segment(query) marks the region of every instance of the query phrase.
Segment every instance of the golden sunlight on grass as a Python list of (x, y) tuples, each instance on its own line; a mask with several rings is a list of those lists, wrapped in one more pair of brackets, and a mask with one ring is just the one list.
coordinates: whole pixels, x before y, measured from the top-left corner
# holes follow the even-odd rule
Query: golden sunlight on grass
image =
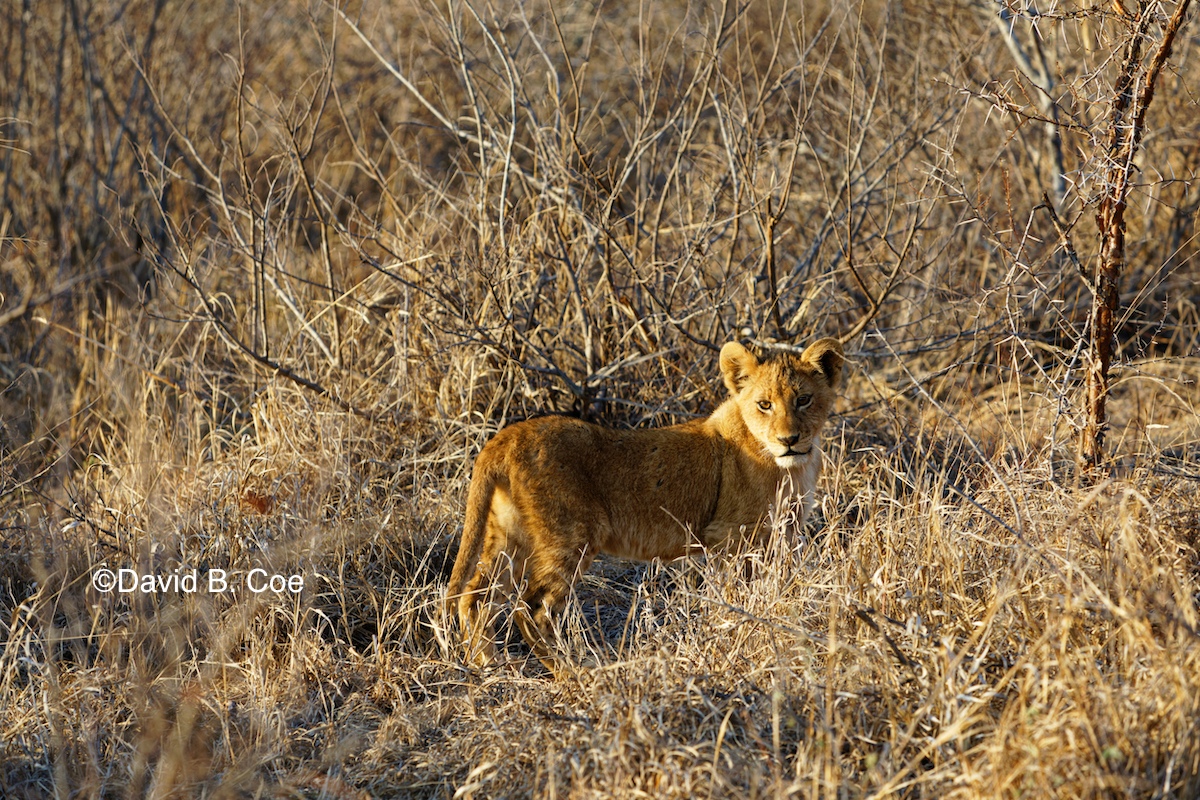
[[(1200, 795), (1200, 371), (1196, 216), (1200, 199), (1195, 8), (1166, 59), (1141, 123), (1118, 115), (1122, 69), (1144, 77), (1179, 3), (1052, 4), (1039, 16), (1013, 4), (904, 2), (489, 2), (216, 3), (11, 1), (0, 32), (0, 797), (13, 798), (498, 798), (1194, 798)], [(716, 352), (729, 339), (798, 343), (841, 334), (848, 354), (844, 384), (825, 436), (826, 469), (814, 519), (798, 538), (775, 534), (765, 549), (647, 564), (601, 558), (580, 582), (560, 622), (564, 675), (542, 669), (505, 613), (499, 627), (507, 665), (470, 668), (443, 603), (475, 454), (507, 422), (557, 412), (627, 428), (668, 424), (708, 413), (723, 399)], [(1096, 220), (1117, 176), (1130, 176), (1102, 466), (1080, 469), (1100, 244), (1117, 229)], [(1145, 134), (1124, 162), (1103, 136), (1137, 124)]]

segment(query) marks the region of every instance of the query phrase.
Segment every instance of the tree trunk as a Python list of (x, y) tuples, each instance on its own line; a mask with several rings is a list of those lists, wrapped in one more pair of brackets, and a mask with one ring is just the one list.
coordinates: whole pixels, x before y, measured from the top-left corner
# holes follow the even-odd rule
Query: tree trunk
[(1084, 468), (1091, 469), (1099, 465), (1104, 457), (1104, 439), (1108, 427), (1106, 405), (1109, 387), (1109, 372), (1114, 350), (1114, 322), (1119, 304), (1119, 281), (1125, 262), (1124, 197), (1115, 198), (1110, 195), (1102, 203), (1098, 216), (1103, 239), (1099, 268), (1097, 272), (1089, 329), (1091, 344), (1090, 370), (1088, 375), (1087, 420), (1080, 441), (1080, 463)]
[(1127, 39), (1121, 66), (1115, 85), (1104, 156), (1106, 161), (1104, 193), (1100, 201), (1097, 222), (1102, 241), (1099, 265), (1095, 276), (1093, 302), (1088, 333), (1091, 345), (1085, 425), (1080, 432), (1079, 459), (1081, 469), (1092, 470), (1103, 462), (1107, 415), (1108, 380), (1115, 342), (1115, 321), (1119, 305), (1119, 283), (1125, 263), (1125, 214), (1131, 174), (1135, 171), (1134, 162), (1144, 132), (1145, 114), (1153, 99), (1157, 79), (1172, 50), (1173, 43), (1187, 13), (1191, 0), (1180, 0), (1163, 31), (1162, 38), (1148, 66), (1143, 67), (1141, 53), (1151, 25), (1156, 19), (1156, 3), (1140, 2), (1140, 11)]

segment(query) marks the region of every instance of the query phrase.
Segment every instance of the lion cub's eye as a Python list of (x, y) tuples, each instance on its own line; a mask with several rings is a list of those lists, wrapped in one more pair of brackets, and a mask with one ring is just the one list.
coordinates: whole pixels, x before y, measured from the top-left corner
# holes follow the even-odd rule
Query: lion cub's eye
[(758, 408), (764, 412), (769, 412), (772, 407), (772, 403), (767, 400), (762, 400), (757, 403)]
[(796, 401), (796, 408), (801, 409), (805, 408), (811, 404), (812, 400), (812, 396), (808, 395), (803, 395), (798, 397)]

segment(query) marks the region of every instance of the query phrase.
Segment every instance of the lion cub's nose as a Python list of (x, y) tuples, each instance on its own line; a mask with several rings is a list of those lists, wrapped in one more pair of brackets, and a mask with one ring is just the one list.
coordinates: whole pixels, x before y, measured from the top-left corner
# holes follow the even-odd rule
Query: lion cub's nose
[(789, 436), (781, 436), (777, 437), (779, 442), (790, 448), (799, 441), (799, 435), (791, 435)]

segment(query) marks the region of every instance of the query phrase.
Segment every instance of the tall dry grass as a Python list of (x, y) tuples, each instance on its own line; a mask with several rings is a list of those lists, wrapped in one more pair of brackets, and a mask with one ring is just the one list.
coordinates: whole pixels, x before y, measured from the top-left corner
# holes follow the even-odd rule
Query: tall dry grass
[[(1101, 126), (1127, 23), (1115, 14), (1065, 5), (997, 27), (992, 6), (912, 3), (521, 3), (210, 4), (11, 1), (0, 29), (0, 259), (0, 793), (7, 797), (128, 796), (1196, 797), (1200, 792), (1197, 445), (1196, 68), (1194, 18), (1149, 111), (1129, 236), (1105, 475), (1075, 474), (1090, 289), (1043, 204), (1050, 199), (1086, 272), (1094, 266)], [(714, 349), (731, 337), (804, 342), (819, 333), (848, 336), (848, 381), (825, 443), (829, 462), (818, 519), (802, 538), (731, 558), (648, 564), (602, 561), (581, 583), (562, 624), (568, 651), (601, 663), (557, 682), (532, 663), (485, 671), (467, 669), (440, 603), (474, 454), (503, 423), (542, 412), (571, 413), (613, 425), (652, 426), (708, 412), (721, 398)], [(97, 592), (100, 569), (198, 580), (197, 591)], [(251, 571), (301, 579), (301, 591), (249, 591)], [(1018, 70), (1021, 49), (1042, 74)], [(233, 589), (208, 591), (220, 570)], [(1061, 125), (1047, 130), (1045, 95)]]

